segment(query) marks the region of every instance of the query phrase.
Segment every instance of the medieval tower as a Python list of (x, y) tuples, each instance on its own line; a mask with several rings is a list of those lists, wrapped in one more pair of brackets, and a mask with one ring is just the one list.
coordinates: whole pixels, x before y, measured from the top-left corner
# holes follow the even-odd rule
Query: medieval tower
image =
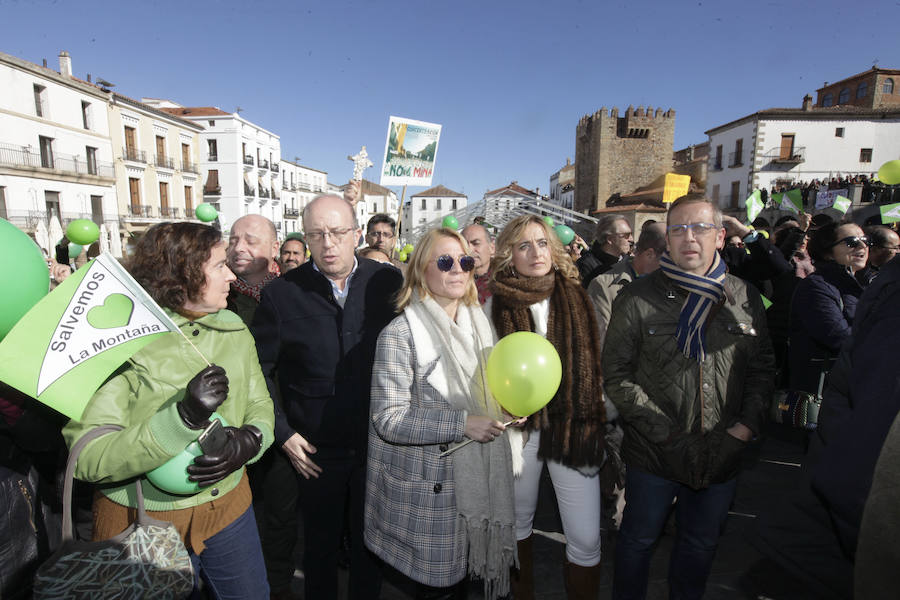
[(675, 111), (639, 107), (635, 109), (630, 105), (621, 118), (617, 107), (608, 112), (605, 106), (592, 115), (586, 115), (579, 120), (576, 130), (575, 189), (574, 210), (585, 212), (605, 208), (610, 197), (616, 194), (627, 194), (649, 184), (672, 169)]

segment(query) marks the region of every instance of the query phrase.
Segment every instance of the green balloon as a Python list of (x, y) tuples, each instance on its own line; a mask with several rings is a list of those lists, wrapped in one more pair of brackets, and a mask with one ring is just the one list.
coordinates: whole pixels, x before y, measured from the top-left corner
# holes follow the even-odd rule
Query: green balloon
[(217, 210), (211, 204), (205, 203), (200, 203), (195, 210), (195, 214), (198, 220), (202, 222), (213, 222), (218, 216)]
[(406, 252), (408, 254), (413, 252), (414, 248), (415, 247), (411, 244), (407, 243), (402, 247), (402, 251)]
[(486, 369), (488, 385), (493, 395), (505, 410), (515, 416), (528, 416), (540, 410), (554, 397), (560, 385), (562, 373), (561, 361), (557, 352), (551, 343), (541, 336), (531, 332), (519, 331), (506, 336), (495, 345), (487, 361)]
[(574, 239), (576, 234), (573, 229), (568, 226), (564, 225), (557, 225), (554, 229), (558, 237), (563, 245), (567, 245), (571, 243)]
[(86, 219), (78, 219), (71, 222), (66, 229), (66, 236), (70, 241), (83, 246), (88, 246), (99, 239), (99, 228), (97, 224), (90, 220)]
[(71, 241), (68, 245), (69, 260), (73, 260), (78, 257), (81, 253), (83, 249), (82, 245), (72, 242)]
[(900, 183), (900, 160), (892, 160), (885, 163), (880, 167), (877, 175), (879, 180), (886, 185), (894, 185)]
[(459, 228), (459, 224), (457, 218), (452, 215), (448, 215), (443, 218), (442, 223), (442, 227), (453, 229), (455, 230)]
[(548, 215), (543, 217), (543, 221), (550, 227), (554, 227), (555, 224), (553, 218)]
[[(194, 440), (186, 448), (163, 464), (147, 473), (147, 478), (155, 487), (171, 493), (184, 495), (197, 493), (201, 489), (197, 483), (188, 479), (187, 467), (192, 464), (195, 457), (201, 456), (203, 452), (198, 443)], [(228, 425), (225, 419), (219, 414), (214, 412), (211, 417), (220, 420), (223, 426)]]
[(41, 250), (29, 236), (6, 220), (0, 218), (0, 253), (4, 258), (0, 263), (0, 278), (7, 285), (7, 289), (0, 296), (0, 340), (6, 335), (26, 312), (48, 293), (50, 283), (48, 266)]
[(398, 259), (402, 262), (406, 262), (408, 258), (408, 253), (404, 250), (400, 250), (397, 255)]

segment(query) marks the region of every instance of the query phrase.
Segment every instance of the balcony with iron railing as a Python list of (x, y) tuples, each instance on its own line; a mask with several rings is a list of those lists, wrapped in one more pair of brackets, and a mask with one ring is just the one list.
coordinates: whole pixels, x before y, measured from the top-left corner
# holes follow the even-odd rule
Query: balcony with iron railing
[(187, 162), (182, 161), (181, 169), (183, 172), (187, 172), (197, 174), (199, 173), (197, 165), (195, 163)]
[(297, 184), (298, 189), (301, 191), (311, 191), (311, 188), (309, 184), (301, 182)]
[(128, 204), (128, 212), (125, 218), (132, 218), (149, 219), (154, 218), (152, 206), (148, 205), (142, 205)]
[(249, 166), (251, 167), (255, 165), (254, 159), (252, 155), (245, 155), (243, 158), (243, 162), (245, 166)]
[(212, 186), (206, 185), (203, 189), (204, 196), (221, 196), (221, 186)]
[(170, 169), (174, 169), (174, 163), (173, 159), (160, 155), (155, 155), (154, 159), (154, 163), (156, 167)]
[(107, 178), (115, 178), (114, 165), (109, 162), (93, 160), (83, 160), (79, 157), (63, 154), (47, 154), (43, 156), (37, 152), (32, 152), (23, 147), (6, 144), (0, 144), (0, 165), (12, 167), (34, 169), (46, 169), (58, 172), (62, 174), (89, 175)]
[(267, 170), (269, 168), (269, 164), (267, 160), (265, 159), (259, 159), (258, 164), (259, 169), (263, 170)]
[(146, 164), (147, 162), (146, 155), (145, 151), (134, 148), (130, 148), (126, 147), (123, 151), (122, 158), (127, 161), (138, 162)]
[(733, 152), (729, 154), (728, 163), (728, 167), (731, 168), (739, 167), (743, 165), (743, 152)]
[(295, 219), (299, 218), (299, 209), (291, 207), (285, 206), (284, 209), (284, 218)]
[(159, 212), (162, 218), (176, 219), (180, 219), (180, 209), (177, 207), (160, 207)]
[(217, 162), (217, 155), (215, 154), (209, 154), (208, 157), (208, 162)]
[(776, 147), (767, 152), (764, 156), (766, 163), (785, 164), (799, 164), (805, 162), (805, 147), (797, 147), (789, 148)]
[(280, 165), (276, 163), (275, 164), (274, 160), (271, 166), (271, 170), (276, 173), (278, 173), (280, 170)]
[(258, 186), (259, 197), (262, 198), (268, 198), (270, 197), (270, 193), (268, 189), (261, 186), (259, 188)]
[(289, 185), (287, 181), (282, 181), (282, 190), (289, 191)]

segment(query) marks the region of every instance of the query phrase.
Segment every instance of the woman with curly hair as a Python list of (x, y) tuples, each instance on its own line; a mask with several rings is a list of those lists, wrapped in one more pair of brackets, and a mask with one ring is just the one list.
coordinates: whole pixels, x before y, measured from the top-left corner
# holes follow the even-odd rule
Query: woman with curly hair
[[(123, 428), (90, 441), (78, 459), (75, 477), (97, 484), (94, 506), (94, 540), (106, 540), (119, 533), (136, 519), (136, 480), (140, 480), (147, 514), (157, 519), (172, 522), (181, 535), (196, 569), (215, 599), (269, 598), (269, 592), (244, 464), (256, 461), (273, 441), (274, 410), (258, 362), (254, 341), (240, 318), (225, 309), (230, 282), (236, 278), (225, 264), (225, 245), (218, 230), (195, 222), (155, 224), (142, 236), (128, 265), (129, 271), (185, 334), (164, 334), (135, 354), (94, 394), (79, 422), (72, 421), (62, 430), (70, 449), (82, 436), (102, 425), (117, 425)], [(186, 496), (155, 487), (145, 475), (182, 452), (205, 429), (214, 410), (228, 422), (225, 445), (218, 451), (198, 456), (186, 470), (201, 490)]]
[(554, 485), (566, 541), (565, 580), (569, 598), (596, 598), (599, 586), (601, 549), (600, 530), (601, 493), (598, 473), (604, 459), (604, 434), (605, 411), (603, 406), (600, 364), (601, 353), (595, 316), (575, 266), (553, 230), (539, 217), (525, 215), (513, 219), (498, 236), (492, 266), (491, 298), (484, 306), (499, 339), (516, 331), (531, 331), (546, 337), (559, 353), (562, 364), (562, 382), (554, 398), (541, 410), (528, 418), (519, 447), (514, 447), (516, 532), (520, 570), (513, 578), (513, 595), (519, 599), (533, 598), (532, 547), (532, 527), (537, 504), (540, 475), (545, 463)]

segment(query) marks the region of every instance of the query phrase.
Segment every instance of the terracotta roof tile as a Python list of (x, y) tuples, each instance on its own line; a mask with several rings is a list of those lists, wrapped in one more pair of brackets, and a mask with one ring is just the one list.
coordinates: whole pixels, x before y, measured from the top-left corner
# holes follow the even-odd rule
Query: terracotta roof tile
[(170, 108), (161, 108), (160, 110), (176, 116), (183, 117), (210, 116), (228, 116), (232, 114), (215, 107), (190, 107)]
[(438, 185), (422, 192), (413, 195), (412, 197), (467, 197), (466, 195), (449, 189), (442, 185)]

